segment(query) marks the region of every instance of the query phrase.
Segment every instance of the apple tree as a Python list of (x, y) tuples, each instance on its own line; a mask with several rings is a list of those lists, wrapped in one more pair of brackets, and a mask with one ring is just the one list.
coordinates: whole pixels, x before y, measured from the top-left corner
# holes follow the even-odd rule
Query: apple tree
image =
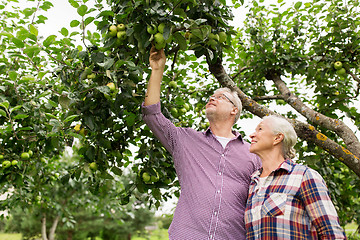
[[(150, 71), (148, 65), (149, 49), (153, 46), (165, 49), (168, 61), (162, 87), (162, 111), (175, 125), (203, 130), (207, 127), (203, 112), (207, 97), (220, 86), (236, 89), (244, 107), (243, 118), (276, 114), (286, 117), (294, 126), (301, 141), (297, 145), (299, 161), (310, 165), (325, 177), (343, 224), (360, 218), (359, 197), (360, 155), (360, 143), (358, 139), (359, 113), (357, 106), (359, 93), (359, 57), (358, 1), (351, 0), (344, 3), (339, 0), (298, 2), (290, 5), (280, 0), (276, 4), (268, 5), (262, 0), (243, 5), (243, 1), (207, 0), (98, 0), (92, 5), (87, 1), (67, 0), (79, 13), (68, 27), (61, 28), (59, 36), (40, 37), (36, 25), (44, 23), (45, 17), (40, 12), (52, 6), (49, 1), (38, 1), (38, 7), (23, 10), (17, 15), (9, 12), (2, 21), (1, 51), (4, 62), (0, 67), (1, 77), (5, 84), (1, 89), (1, 153), (6, 161), (19, 160), (15, 167), (10, 167), (8, 162), (2, 167), (1, 182), (12, 181), (15, 187), (22, 186), (23, 178), (31, 176), (29, 168), (34, 162), (21, 159), (19, 154), (32, 150), (32, 160), (43, 157), (57, 161), (66, 146), (72, 146), (75, 137), (81, 142), (75, 167), (60, 176), (68, 182), (91, 169), (97, 169), (93, 180), (101, 187), (104, 179), (112, 179), (130, 168), (138, 176), (121, 195), (119, 201), (126, 205), (135, 190), (148, 195), (148, 201), (157, 206), (179, 190), (171, 157), (141, 120), (141, 107)], [(243, 27), (236, 29), (229, 22), (235, 18), (232, 11), (240, 7), (248, 11)], [(75, 46), (74, 39), (80, 37), (83, 46)], [(240, 131), (247, 126), (236, 126)], [(94, 32), (89, 26), (96, 26)]]

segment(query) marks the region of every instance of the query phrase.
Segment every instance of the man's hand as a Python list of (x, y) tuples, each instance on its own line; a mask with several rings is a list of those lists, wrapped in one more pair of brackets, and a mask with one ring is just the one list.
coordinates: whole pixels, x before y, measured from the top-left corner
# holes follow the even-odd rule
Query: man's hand
[(154, 47), (156, 46), (152, 46), (151, 50), (150, 51), (150, 55), (149, 60), (150, 66), (154, 72), (154, 70), (164, 70), (165, 66), (166, 59), (165, 54), (163, 49), (158, 50)]

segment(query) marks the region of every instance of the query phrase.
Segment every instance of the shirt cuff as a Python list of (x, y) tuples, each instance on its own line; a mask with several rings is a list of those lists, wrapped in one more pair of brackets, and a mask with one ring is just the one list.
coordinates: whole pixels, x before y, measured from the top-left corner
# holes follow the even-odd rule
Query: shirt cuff
[(161, 105), (159, 101), (158, 103), (146, 106), (144, 105), (144, 101), (142, 104), (142, 114), (147, 115), (152, 114), (156, 114), (161, 113)]

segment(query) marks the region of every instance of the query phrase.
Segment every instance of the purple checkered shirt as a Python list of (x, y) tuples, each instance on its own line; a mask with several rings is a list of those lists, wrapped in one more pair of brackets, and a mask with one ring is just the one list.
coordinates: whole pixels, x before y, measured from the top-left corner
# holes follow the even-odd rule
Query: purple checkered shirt
[(249, 144), (242, 139), (238, 132), (233, 132), (236, 136), (226, 145), (225, 150), (209, 129), (202, 133), (190, 128), (175, 127), (173, 123), (162, 115), (160, 108), (160, 103), (148, 106), (142, 106), (143, 118), (145, 122), (159, 140), (172, 155), (174, 160), (174, 164), (181, 187), (181, 192), (169, 231), (169, 240), (205, 240), (209, 239), (226, 240), (241, 240), (245, 238), (244, 214), (251, 174), (260, 167), (261, 162), (257, 156), (249, 152)]
[(263, 187), (257, 188), (261, 169), (253, 174), (249, 190), (249, 196), (245, 213), (245, 219), (247, 234), (247, 239), (253, 240), (260, 239), (264, 240), (291, 239), (301, 240), (316, 239), (346, 239), (344, 232), (340, 225), (337, 213), (328, 193), (328, 190), (323, 179), (318, 172), (303, 165), (297, 164), (288, 159), (281, 164), (279, 168), (273, 171), (266, 179)]

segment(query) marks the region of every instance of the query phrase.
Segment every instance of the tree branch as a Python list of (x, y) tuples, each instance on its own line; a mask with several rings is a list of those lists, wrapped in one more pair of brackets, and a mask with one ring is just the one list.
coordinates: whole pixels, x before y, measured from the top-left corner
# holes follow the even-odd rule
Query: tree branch
[[(360, 154), (360, 150), (352, 152), (330, 139), (326, 136), (318, 131), (312, 126), (306, 123), (301, 122), (297, 120), (287, 120), (292, 123), (299, 138), (306, 141), (311, 142), (319, 146), (332, 155), (342, 161), (358, 176), (360, 177), (360, 165), (359, 156), (355, 156)], [(223, 87), (227, 87), (237, 92), (243, 104), (243, 108), (257, 116), (262, 117), (268, 115), (278, 115), (278, 114), (259, 104), (241, 91), (225, 72), (220, 59), (218, 59), (217, 62), (213, 63), (208, 62), (210, 72), (211, 72)], [(283, 93), (283, 94), (292, 105), (300, 104), (302, 102), (294, 97), (291, 92)], [(337, 131), (341, 131), (337, 129), (341, 123), (337, 120), (332, 120), (336, 126)], [(316, 118), (320, 115), (317, 113), (314, 117), (316, 122), (320, 122)], [(352, 145), (357, 145), (354, 143), (348, 142)], [(284, 86), (280, 87), (284, 89)], [(305, 112), (308, 109), (304, 109)]]

